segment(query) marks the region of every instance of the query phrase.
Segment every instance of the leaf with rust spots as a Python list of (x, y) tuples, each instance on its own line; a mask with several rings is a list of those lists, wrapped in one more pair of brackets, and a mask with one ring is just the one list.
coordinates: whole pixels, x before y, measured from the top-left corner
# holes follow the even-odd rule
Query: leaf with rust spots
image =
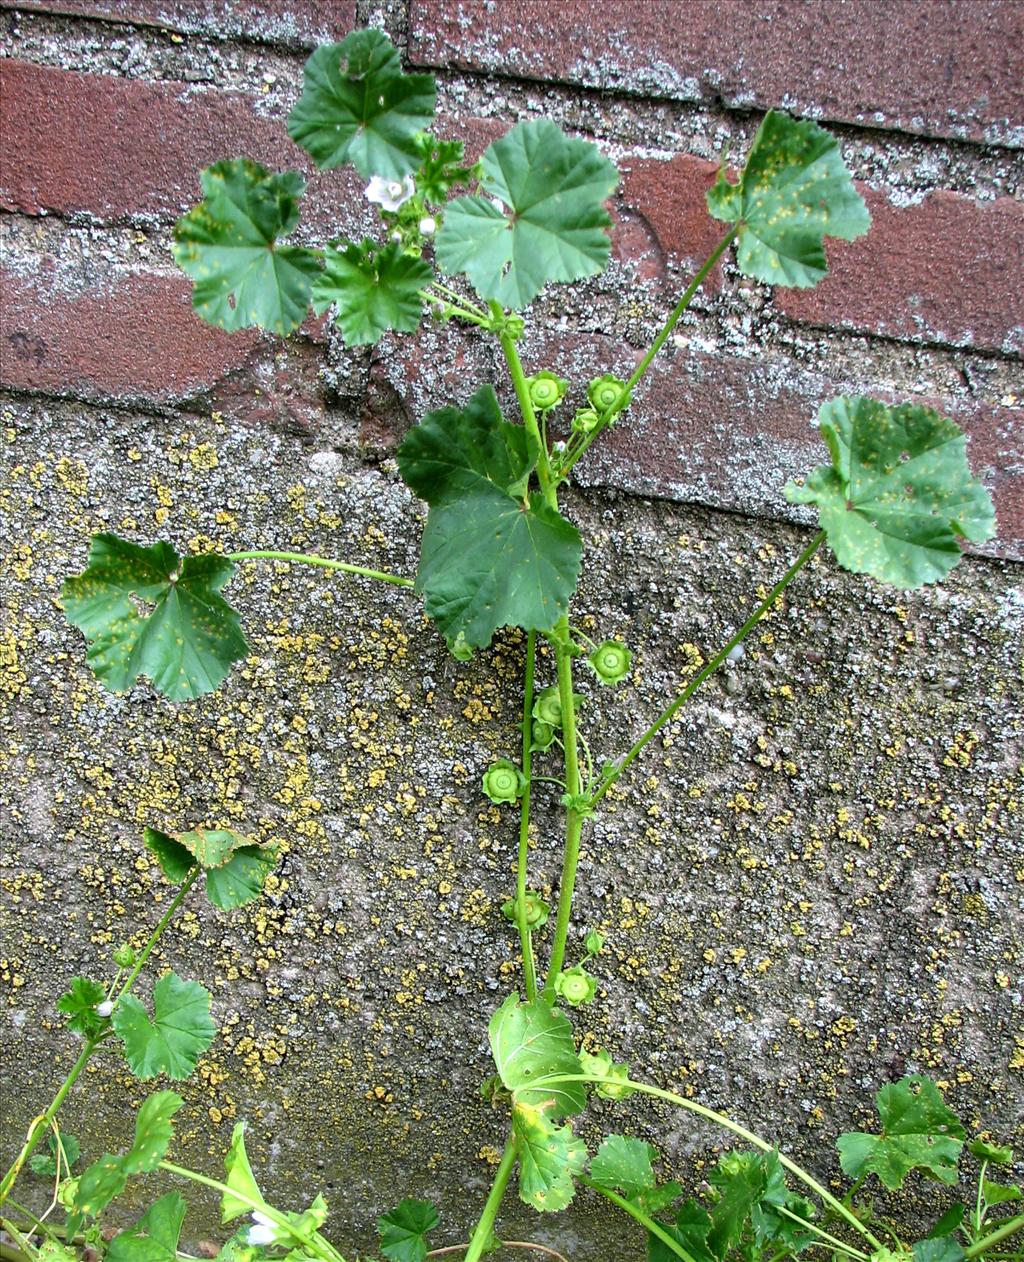
[(566, 1208), (572, 1200), (575, 1190), (574, 1177), (583, 1172), (587, 1156), (586, 1145), (574, 1136), (570, 1124), (555, 1128), (543, 1110), (518, 1101), (513, 1110), (513, 1130), (519, 1142), (520, 1171), (519, 1187), (521, 1199), (539, 1211), (554, 1212)]
[(947, 1184), (955, 1183), (958, 1176), (957, 1164), (965, 1135), (964, 1128), (954, 1113), (947, 1107), (934, 1082), (925, 1076), (913, 1075), (882, 1087), (875, 1097), (883, 1129), (880, 1134), (844, 1133), (837, 1142), (842, 1170), (851, 1178), (858, 1179), (874, 1173), (889, 1190), (899, 1189), (910, 1170), (919, 1169)]
[[(108, 533), (93, 537), (86, 571), (64, 582), (62, 603), (69, 621), (83, 631), (89, 643), (87, 659), (98, 679), (113, 692), (126, 691), (142, 673), (150, 677), (156, 689), (174, 701), (194, 698), (215, 690), (248, 649), (236, 612), (218, 593), (233, 576), (236, 568), (228, 559), (214, 555), (182, 558), (164, 541), (145, 548)], [(153, 609), (139, 609), (140, 601)]]
[(760, 126), (738, 183), (730, 183), (723, 167), (706, 200), (713, 217), (738, 225), (737, 264), (743, 273), (766, 282), (795, 287), (812, 287), (828, 273), (823, 243), (825, 236), (851, 241), (867, 231), (871, 222), (865, 203), (856, 190), (833, 137), (809, 120), (796, 120), (776, 111), (770, 111)]
[(833, 399), (819, 410), (819, 424), (834, 464), (816, 468), (802, 488), (790, 482), (784, 492), (791, 503), (817, 503), (822, 528), (840, 566), (907, 589), (943, 579), (960, 559), (962, 537), (979, 543), (993, 536), (995, 523), (991, 497), (967, 466), (964, 434), (954, 423), (930, 408), (910, 403), (891, 408), (875, 400), (859, 396)]
[(305, 188), (305, 179), (295, 171), (276, 175), (249, 159), (218, 162), (200, 174), (204, 200), (175, 225), (173, 253), (176, 262), (193, 281), (193, 310), (207, 322), (230, 332), (256, 326), (284, 336), (297, 328), (307, 314), (313, 281), (322, 266), (317, 252), (304, 247), (280, 245), (277, 239), (290, 233), (298, 223), (298, 201)]

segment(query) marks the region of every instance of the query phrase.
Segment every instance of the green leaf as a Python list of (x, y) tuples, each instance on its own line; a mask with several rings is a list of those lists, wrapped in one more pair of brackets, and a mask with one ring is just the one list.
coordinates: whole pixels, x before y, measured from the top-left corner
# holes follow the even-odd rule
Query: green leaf
[(174, 884), (182, 883), (195, 863), (195, 859), (188, 849), (173, 837), (154, 828), (146, 827), (143, 836), (145, 848), (154, 854), (165, 876)]
[(128, 1176), (153, 1170), (165, 1156), (174, 1131), (170, 1120), (183, 1104), (182, 1098), (172, 1091), (160, 1091), (148, 1097), (139, 1110), (133, 1144), (128, 1151), (118, 1156), (107, 1154), (87, 1168), (79, 1179), (74, 1199), (74, 1209), (77, 1214), (95, 1217), (124, 1189)]
[(985, 1179), (982, 1184), (982, 1195), (990, 1208), (1003, 1204), (1022, 1199), (1022, 1191), (1020, 1186), (1003, 1184)]
[[(222, 1193), (221, 1208), (221, 1222), (225, 1223), (240, 1215), (252, 1213), (252, 1202), (263, 1206), (264, 1198), (252, 1173), (245, 1147), (244, 1138), (245, 1122), (238, 1122), (233, 1129), (231, 1143), (225, 1158), (225, 1184), (231, 1191)], [(230, 1194), (239, 1192), (242, 1197)]]
[(272, 848), (255, 845), (246, 845), (236, 850), (226, 864), (206, 873), (206, 894), (213, 905), (224, 910), (228, 910), (243, 906), (260, 896), (267, 876), (276, 863), (276, 853)]
[(574, 1176), (582, 1174), (586, 1160), (586, 1148), (582, 1141), (575, 1138), (569, 1124), (557, 1128), (552, 1125), (543, 1107), (538, 1108), (517, 1100), (513, 1110), (513, 1129), (519, 1141), (520, 1172), (519, 1185), (521, 1200), (539, 1210), (552, 1212), (567, 1208), (575, 1192)]
[(106, 999), (105, 987), (91, 979), (79, 976), (72, 978), (68, 991), (63, 994), (57, 1002), (57, 1010), (70, 1016), (69, 1029), (87, 1038), (100, 1033), (107, 1023), (106, 1019), (99, 1016), (95, 1009), (97, 1005)]
[(122, 1157), (123, 1168), (127, 1176), (154, 1170), (166, 1154), (173, 1135), (173, 1127), (170, 1120), (183, 1105), (183, 1099), (172, 1090), (162, 1090), (151, 1095), (144, 1101), (137, 1115), (134, 1141), (131, 1148)]
[(619, 1190), (626, 1198), (638, 1198), (645, 1192), (655, 1187), (656, 1180), (652, 1165), (658, 1154), (655, 1148), (643, 1141), (618, 1135), (610, 1135), (605, 1138), (591, 1161), (590, 1176), (594, 1183), (608, 1190)]
[(347, 345), (375, 344), (389, 328), (406, 333), (414, 331), (420, 323), (423, 307), (420, 292), (433, 278), (432, 268), (421, 259), (405, 253), (399, 244), (392, 243), (381, 248), (365, 238), (361, 244), (331, 245), (325, 252), (325, 268), (314, 285), (312, 295), (314, 310), (320, 315), (333, 304), (337, 305), (336, 321)]
[(1009, 1164), (1013, 1159), (1013, 1149), (1007, 1145), (1000, 1145), (981, 1139), (975, 1139), (967, 1143), (968, 1151), (980, 1161), (984, 1161), (999, 1165)]
[(112, 1020), (115, 1031), (124, 1043), (125, 1055), (132, 1073), (139, 1079), (149, 1079), (162, 1072), (175, 1079), (184, 1079), (192, 1072), (199, 1057), (211, 1044), (217, 1031), (210, 1015), (210, 993), (197, 983), (184, 981), (173, 971), (160, 978), (154, 988), (154, 1019), (150, 1020), (141, 1002), (131, 994), (122, 997), (115, 1008)]
[(231, 830), (197, 830), (174, 837), (148, 827), (144, 834), (144, 844), (156, 856), (165, 875), (175, 883), (182, 881), (197, 861), (206, 871), (206, 891), (211, 903), (222, 909), (233, 909), (246, 904), (261, 894), (266, 877), (276, 861), (276, 853), (273, 848), (256, 845)]
[[(666, 1232), (680, 1244), (696, 1262), (717, 1262), (708, 1248), (706, 1241), (712, 1226), (712, 1219), (697, 1202), (690, 1198), (678, 1211), (675, 1224), (660, 1224)], [(653, 1233), (648, 1233), (647, 1262), (679, 1262), (678, 1255)]]
[(433, 117), (436, 93), (434, 78), (425, 74), (403, 74), (397, 52), (386, 35), (374, 29), (355, 31), (341, 42), (318, 47), (306, 63), (303, 92), (288, 119), (288, 135), (308, 152), (322, 169), (330, 169), (350, 161), (365, 179), (374, 175), (397, 180), (415, 171), (420, 161), (417, 133), (429, 126)]
[[(207, 555), (182, 558), (165, 542), (143, 547), (109, 534), (98, 534), (92, 539), (87, 570), (63, 584), (62, 601), (68, 620), (83, 632), (89, 642), (87, 660), (100, 681), (114, 692), (126, 691), (141, 673), (149, 676), (157, 690), (176, 701), (200, 696), (216, 689), (236, 662), (245, 656), (249, 648), (238, 624), (238, 615), (218, 592), (235, 574), (235, 566), (223, 556)], [(140, 602), (153, 607), (140, 612)]]
[(928, 1233), (927, 1240), (936, 1239), (953, 1233), (960, 1225), (967, 1213), (967, 1208), (961, 1201), (952, 1205), (939, 1219)]
[(882, 1087), (877, 1094), (876, 1101), (883, 1128), (882, 1134), (844, 1133), (837, 1142), (842, 1170), (855, 1180), (873, 1172), (890, 1191), (899, 1188), (910, 1170), (922, 1169), (948, 1185), (956, 1182), (957, 1164), (965, 1133), (955, 1114), (949, 1110), (931, 1079), (916, 1074)]
[(425, 201), (439, 206), (444, 204), (452, 187), (458, 185), (468, 185), (478, 173), (478, 166), (464, 164), (464, 147), (463, 142), (440, 140), (430, 134), (425, 134), (419, 142), (420, 165), (415, 180), (417, 192)]
[(77, 1214), (92, 1217), (97, 1216), (125, 1187), (127, 1178), (121, 1157), (105, 1153), (99, 1160), (88, 1167), (79, 1178), (74, 1200), (74, 1209)]
[[(481, 297), (517, 310), (526, 307), (548, 282), (567, 282), (598, 274), (606, 266), (611, 246), (607, 230), (612, 222), (603, 204), (619, 183), (616, 168), (592, 143), (567, 137), (555, 124), (545, 119), (521, 123), (486, 149), (482, 159), (482, 195), (463, 196), (449, 203), (436, 242), (436, 256), (441, 269), (450, 274), (465, 272)], [(507, 210), (494, 205), (497, 197)]]
[(377, 1219), (382, 1252), (394, 1262), (423, 1262), (427, 1255), (428, 1249), (426, 1234), (438, 1226), (439, 1218), (435, 1208), (431, 1202), (407, 1197), (393, 1209)]
[(851, 241), (868, 230), (871, 220), (862, 198), (855, 189), (835, 139), (813, 122), (796, 120), (771, 110), (762, 121), (738, 184), (730, 183), (723, 167), (706, 200), (712, 217), (739, 224), (737, 262), (742, 273), (773, 284), (803, 287), (814, 286), (828, 271), (822, 240), (827, 236)]
[(912, 1254), (914, 1262), (964, 1262), (966, 1255), (959, 1243), (948, 1236), (936, 1239), (928, 1239), (915, 1243), (912, 1248)]
[(460, 637), (470, 647), (486, 647), (498, 628), (509, 624), (531, 630), (549, 630), (566, 610), (579, 574), (582, 548), (579, 532), (537, 494), (524, 502), (524, 485), (533, 466), (524, 429), (504, 423), (492, 386), (485, 386), (475, 393), (463, 411), (451, 407), (428, 413), (406, 438), (397, 452), (400, 472), (411, 489), (431, 506), (423, 539), (417, 588), (424, 593), (426, 611), (450, 641)]
[(542, 998), (523, 1004), (513, 993), (493, 1016), (489, 1024), (489, 1040), (498, 1073), (505, 1087), (514, 1094), (517, 1103), (547, 1106), (553, 1118), (580, 1112), (586, 1106), (586, 1088), (583, 1082), (534, 1087), (534, 1081), (547, 1076), (581, 1074), (582, 1068), (575, 1051), (571, 1024), (565, 1014), (550, 1008)]
[(186, 1202), (178, 1193), (172, 1192), (157, 1200), (135, 1226), (115, 1237), (110, 1243), (107, 1253), (107, 1262), (175, 1262), (179, 1237), (187, 1209)]
[[(51, 1131), (47, 1137), (46, 1150), (35, 1154), (30, 1160), (30, 1168), (35, 1174), (46, 1177), (55, 1177), (58, 1173), (58, 1137)], [(77, 1139), (73, 1135), (61, 1131), (58, 1136), (63, 1155), (60, 1165), (60, 1173), (64, 1177), (82, 1155)]]
[(994, 533), (994, 512), (988, 491), (971, 475), (966, 459), (964, 437), (957, 425), (930, 408), (909, 403), (891, 408), (862, 396), (836, 398), (819, 410), (820, 427), (834, 464), (817, 468), (802, 488), (788, 483), (785, 494), (791, 503), (817, 503), (820, 522), (840, 566), (908, 589), (943, 578), (961, 558), (960, 538), (982, 543)]
[(298, 223), (298, 201), (305, 189), (304, 177), (294, 172), (275, 174), (247, 159), (219, 162), (204, 170), (200, 177), (204, 200), (178, 221), (174, 230), (173, 256), (178, 265), (193, 281), (193, 310), (208, 323), (232, 332), (254, 325), (284, 336), (297, 328), (307, 314), (313, 280), (321, 266), (316, 250), (279, 244), (278, 238), (289, 234)]
[(750, 1219), (752, 1211), (763, 1195), (767, 1186), (767, 1172), (755, 1154), (731, 1152), (722, 1157), (707, 1179), (717, 1194), (717, 1199), (711, 1211), (712, 1225), (707, 1238), (708, 1246), (717, 1258), (723, 1258), (739, 1242)]

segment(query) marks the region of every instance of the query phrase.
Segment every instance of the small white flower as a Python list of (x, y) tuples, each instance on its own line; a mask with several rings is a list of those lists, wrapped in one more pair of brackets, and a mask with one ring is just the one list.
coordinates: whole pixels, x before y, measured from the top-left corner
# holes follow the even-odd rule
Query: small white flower
[(96, 1005), (95, 1010), (99, 1017), (106, 1018), (111, 1015), (114, 1006), (112, 1000), (105, 1000)]
[(391, 240), (395, 242), (402, 242), (402, 232), (396, 230), (391, 233)]
[(434, 234), (437, 226), (436, 221), (432, 216), (425, 216), (419, 222), (419, 231), (424, 236), (430, 236)]
[(249, 1246), (266, 1245), (273, 1243), (276, 1232), (276, 1225), (269, 1217), (258, 1210), (253, 1210), (252, 1215), (255, 1225), (249, 1228), (247, 1239)]
[(746, 655), (744, 648), (740, 643), (731, 649), (727, 656), (727, 660), (734, 663), (742, 661)]
[(412, 175), (407, 175), (401, 180), (388, 180), (380, 176), (372, 176), (365, 190), (365, 195), (369, 201), (379, 204), (384, 211), (395, 212), (415, 194), (415, 184)]
[(563, 453), (566, 449), (567, 444), (563, 441), (556, 441), (553, 445), (553, 451), (558, 454)]

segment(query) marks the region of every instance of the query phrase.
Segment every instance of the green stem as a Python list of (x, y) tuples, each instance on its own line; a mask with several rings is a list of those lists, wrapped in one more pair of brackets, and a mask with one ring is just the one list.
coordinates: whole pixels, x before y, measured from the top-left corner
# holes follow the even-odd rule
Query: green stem
[[(565, 844), (559, 890), (559, 900), (551, 954), (544, 992), (545, 999), (551, 1004), (555, 1000), (554, 981), (563, 966), (570, 921), (575, 880), (581, 847), (583, 815), (571, 807), (567, 812)], [(578, 747), (573, 697), (572, 658), (567, 646), (569, 634), (567, 618), (562, 617), (552, 637), (555, 651), (562, 724), (566, 790), (570, 797), (580, 794)]]
[[(673, 1104), (697, 1115), (731, 1132), (764, 1152), (776, 1153), (781, 1164), (815, 1193), (840, 1217), (850, 1225), (876, 1249), (882, 1249), (882, 1244), (854, 1214), (806, 1171), (765, 1140), (725, 1115), (669, 1091), (629, 1079), (620, 1084), (636, 1091)], [(601, 1077), (590, 1074), (550, 1075), (533, 1081), (531, 1091), (570, 1082), (601, 1082)]]
[[(90, 1059), (95, 1048), (112, 1034), (109, 1028), (93, 1038), (89, 1039), (47, 1110), (33, 1122), (21, 1151), (0, 1185), (0, 1206), (4, 1203), (22, 1167), (54, 1120), (68, 1093)], [(136, 963), (117, 995), (115, 1003), (128, 992), (144, 966), (149, 956), (173, 917), (177, 909), (203, 870), (197, 866), (192, 870), (171, 902), (163, 916), (151, 934)]]
[(316, 1232), (309, 1235), (297, 1229), (283, 1213), (261, 1200), (254, 1199), (241, 1190), (167, 1161), (161, 1161), (157, 1168), (227, 1195), (258, 1211), (288, 1233), (325, 1262), (345, 1262), (340, 1254)]
[(441, 293), (432, 293), (427, 289), (420, 291), (420, 298), (428, 303), (437, 304), (441, 307), (445, 315), (453, 315), (467, 322), (489, 330), (491, 326), (490, 320), (484, 312), (477, 312), (462, 305), (464, 300), (456, 295), (454, 300)]
[[(653, 360), (690, 304), (697, 291), (721, 256), (733, 240), (739, 228), (738, 224), (731, 227), (696, 274), (656, 337), (648, 351), (626, 384), (623, 397), (627, 400), (648, 369)], [(584, 437), (578, 448), (563, 467), (563, 473), (567, 473), (586, 451), (594, 440), (613, 422), (623, 407), (619, 406), (609, 413), (605, 414), (592, 432)]]
[(850, 1257), (861, 1260), (861, 1262), (868, 1262), (868, 1255), (844, 1242), (813, 1223), (789, 1210), (785, 1206), (777, 1205), (774, 1212), (781, 1214), (800, 1225), (801, 1227), (814, 1233), (827, 1242), (835, 1249)]
[(664, 1227), (629, 1200), (583, 1176), (577, 1176), (579, 1182), (597, 1192), (633, 1218), (671, 1250), (674, 1254), (685, 1262), (695, 1262), (694, 1258)]
[[(514, 340), (509, 334), (501, 332), (499, 339), (516, 393), (525, 428), (528, 434), (535, 442), (538, 454), (537, 473), (541, 489), (549, 506), (557, 510), (557, 496), (551, 473), (548, 452), (542, 436), (534, 407), (531, 400), (524, 370)], [(495, 320), (502, 320), (505, 314), (498, 302), (491, 302), (490, 306)]]
[(125, 981), (114, 1002), (118, 1001), (129, 992), (163, 933), (166, 929), (178, 908), (198, 878), (205, 871), (197, 864), (189, 873), (158, 923), (140, 954), (132, 970)]
[(515, 1136), (511, 1136), (507, 1142), (482, 1214), (473, 1232), (465, 1257), (464, 1262), (479, 1262), (492, 1236), (497, 1215), (516, 1161), (518, 1146)]
[(706, 679), (716, 671), (734, 647), (740, 644), (768, 612), (803, 567), (810, 561), (825, 539), (824, 531), (819, 531), (745, 623), (691, 681), (635, 743), (593, 796), (592, 801), (596, 805), (645, 747), (693, 695)]
[(999, 1224), (988, 1236), (973, 1244), (964, 1251), (966, 1258), (970, 1259), (985, 1253), (994, 1245), (1024, 1229), (1024, 1213)]
[(532, 751), (532, 715), (537, 634), (532, 630), (527, 633), (526, 659), (524, 677), (522, 764), (525, 786), (521, 799), (521, 805), (517, 868), (516, 915), (521, 946), (527, 1000), (531, 1002), (537, 997), (537, 986), (531, 929), (526, 920), (526, 905), (530, 804), (531, 791), (530, 786)]
[(19, 1232), (9, 1220), (0, 1217), (0, 1222), (12, 1237), (20, 1254), (24, 1258), (32, 1259), (39, 1257), (39, 1252), (26, 1237)]
[[(487, 312), (474, 304), (467, 298), (454, 289), (446, 285), (435, 278), (430, 284), (429, 288), (438, 292), (446, 301), (456, 303), (473, 314), (473, 316), (489, 323), (489, 317)], [(429, 293), (429, 289), (422, 292)]]
[(5, 1202), (21, 1170), (42, 1137), (50, 1128), (65, 1099), (90, 1059), (95, 1049), (106, 1037), (104, 1033), (88, 1040), (46, 1111), (31, 1123), (23, 1147), (0, 1183), (0, 1206)]
[(227, 559), (233, 562), (264, 559), (307, 564), (333, 570), (337, 570), (375, 579), (398, 586), (411, 587), (415, 585), (413, 580), (388, 573), (308, 554), (280, 551), (257, 550), (227, 554)]

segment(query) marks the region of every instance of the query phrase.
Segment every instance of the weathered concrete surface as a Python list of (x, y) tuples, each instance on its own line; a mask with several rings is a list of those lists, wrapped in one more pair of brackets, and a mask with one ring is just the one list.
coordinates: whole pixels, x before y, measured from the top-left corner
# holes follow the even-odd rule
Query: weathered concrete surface
[[(370, 1247), (374, 1217), (405, 1194), (434, 1197), (443, 1208), (442, 1244), (462, 1238), (481, 1202), (505, 1126), (479, 1099), (489, 1014), (518, 982), (513, 936), (497, 910), (513, 884), (516, 822), (477, 791), (489, 759), (515, 751), (520, 640), (510, 634), (468, 666), (450, 659), (406, 591), (277, 566), (245, 566), (228, 591), (242, 611), (253, 652), (220, 695), (175, 708), (142, 683), (122, 698), (101, 691), (85, 667), (82, 638), (64, 624), (57, 601), (62, 578), (83, 568), (89, 534), (104, 528), (189, 549), (301, 548), (411, 574), (421, 514), (390, 466), (359, 453), (356, 418), (337, 405), (302, 433), (243, 426), (217, 413), (151, 415), (13, 396), (4, 406), (2, 768), (5, 905), (1, 969), (8, 1043), (2, 1129), (5, 1158), (74, 1055), (54, 1006), (69, 975), (102, 971), (112, 945), (143, 939), (169, 894), (140, 845), (145, 823), (171, 829), (226, 822), (285, 851), (264, 903), (226, 916), (194, 899), (158, 961), (211, 987), (220, 1036), (185, 1091), (177, 1158), (215, 1174), (235, 1119), (250, 1119), (250, 1151), (269, 1195), (291, 1207), (325, 1186), (332, 1238), (349, 1251)], [(745, 661), (712, 681), (587, 830), (576, 923), (607, 934), (598, 1003), (573, 1016), (578, 1033), (631, 1061), (637, 1074), (736, 1114), (830, 1176), (835, 1133), (866, 1123), (872, 1092), (907, 1070), (934, 1073), (971, 1129), (1010, 1135), (1024, 1108), (1021, 964), (1022, 570), (992, 561), (968, 560), (943, 588), (903, 595), (839, 573), (823, 559), (754, 638)], [(591, 541), (577, 619), (594, 638), (619, 634), (639, 651), (632, 683), (613, 692), (583, 680), (585, 733), (596, 757), (614, 756), (734, 627), (807, 537), (791, 527), (588, 489), (568, 506)], [(641, 1238), (582, 1193), (567, 1215), (542, 1219), (510, 1199), (501, 1231), (550, 1243), (580, 1262), (642, 1254)], [(697, 1176), (719, 1136), (668, 1109), (637, 1101), (593, 1108), (582, 1135), (625, 1129), (657, 1142), (680, 1177)], [(144, 1091), (106, 1056), (67, 1106), (67, 1122), (91, 1157), (125, 1139)], [(535, 879), (548, 892), (557, 879), (558, 793), (538, 790)], [(932, 1184), (914, 1183), (904, 1201), (923, 1223), (949, 1198)], [(185, 1228), (190, 1241), (216, 1231), (213, 1203), (199, 1200)]]

